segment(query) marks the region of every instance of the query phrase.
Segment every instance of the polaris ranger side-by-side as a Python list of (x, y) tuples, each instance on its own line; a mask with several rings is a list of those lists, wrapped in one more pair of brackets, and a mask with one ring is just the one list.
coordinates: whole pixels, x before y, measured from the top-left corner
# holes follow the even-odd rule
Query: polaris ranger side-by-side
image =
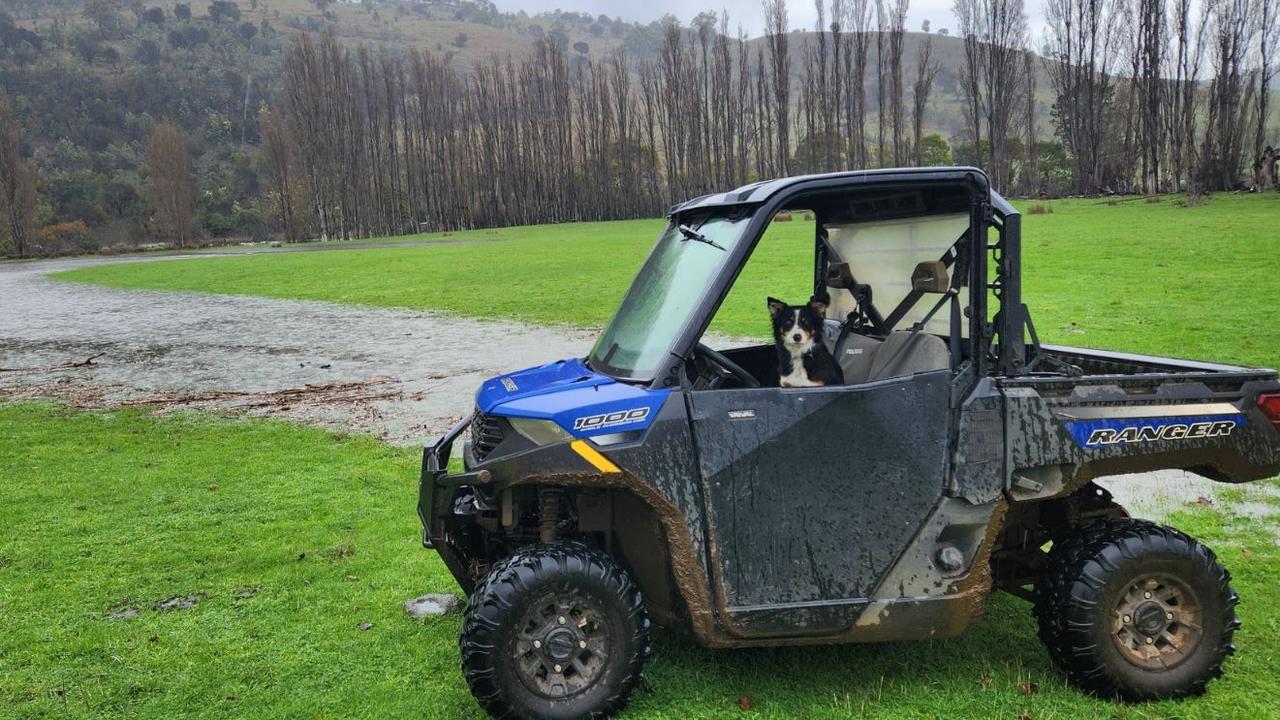
[[(620, 306), (589, 355), (492, 378), (478, 389), (475, 412), (425, 451), (418, 506), (426, 538), (470, 597), (460, 637), (462, 669), (475, 698), (493, 717), (550, 718), (603, 717), (623, 708), (649, 654), (649, 620), (688, 631), (703, 645), (720, 648), (939, 638), (957, 635), (980, 617), (993, 587), (1032, 600), (1042, 641), (1073, 683), (1091, 692), (1135, 701), (1200, 693), (1231, 652), (1237, 598), (1213, 552), (1181, 532), (1129, 517), (1094, 478), (1177, 467), (1229, 483), (1280, 475), (1280, 384), (1274, 371), (1040, 344), (1020, 292), (1020, 217), (975, 168), (854, 171), (763, 182), (679, 204)], [(781, 388), (773, 344), (716, 351), (701, 342), (708, 325), (776, 213), (811, 211), (817, 221), (812, 246), (814, 295), (827, 300), (825, 341), (842, 367), (845, 385)], [(466, 433), (461, 468), (449, 471), (454, 442)]]

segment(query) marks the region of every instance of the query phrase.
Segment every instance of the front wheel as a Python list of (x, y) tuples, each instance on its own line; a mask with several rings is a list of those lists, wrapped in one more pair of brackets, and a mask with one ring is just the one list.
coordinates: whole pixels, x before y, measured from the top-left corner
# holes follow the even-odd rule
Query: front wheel
[(1138, 520), (1109, 520), (1086, 525), (1055, 541), (1038, 587), (1035, 614), (1040, 624), (1040, 635), (1055, 662), (1065, 670), (1072, 683), (1098, 695), (1140, 701), (1173, 698), (1202, 693), (1209, 681), (1221, 675), (1224, 659), (1234, 651), (1233, 632), (1240, 626), (1234, 611), (1239, 599), (1230, 585), (1230, 574), (1219, 564), (1211, 550), (1177, 530)]
[(605, 718), (624, 708), (649, 656), (649, 622), (640, 592), (627, 574), (605, 554), (574, 541), (526, 547), (495, 566), (477, 588), (468, 605), (459, 641), (464, 675), (475, 698), (491, 717), (533, 719)]

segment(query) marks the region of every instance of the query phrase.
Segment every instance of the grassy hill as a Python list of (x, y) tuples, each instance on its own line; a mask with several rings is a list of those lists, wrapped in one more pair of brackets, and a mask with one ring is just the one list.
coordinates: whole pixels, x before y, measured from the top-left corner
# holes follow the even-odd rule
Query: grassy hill
[[(435, 3), (376, 0), (369, 2), (326, 2), (323, 10), (312, 0), (232, 0), (239, 8), (240, 22), (268, 23), (279, 31), (333, 32), (337, 38), (348, 44), (366, 43), (404, 49), (413, 48), (451, 55), (462, 68), (495, 54), (518, 54), (526, 51), (538, 33), (563, 32), (570, 47), (579, 42), (588, 42), (592, 54), (602, 54), (622, 44), (627, 32), (638, 26), (612, 19), (606, 25), (576, 13), (554, 13), (536, 16), (502, 13), (474, 3)], [(43, 27), (53, 23), (75, 23), (82, 19), (83, 3), (79, 0), (0, 0), (0, 10), (7, 10), (22, 26)], [(139, 8), (160, 8), (171, 15), (176, 3), (172, 0), (140, 0)], [(208, 15), (209, 0), (190, 0), (186, 3), (196, 18)], [(134, 14), (126, 9), (121, 15), (131, 21)], [(592, 34), (592, 25), (600, 25), (600, 35)]]
[[(575, 13), (549, 13), (532, 16), (503, 12), (470, 3), (428, 3), (387, 1), (330, 3), (322, 10), (311, 0), (236, 0), (242, 22), (265, 23), (285, 35), (301, 31), (330, 32), (349, 45), (363, 43), (400, 50), (414, 48), (450, 57), (455, 68), (463, 71), (492, 56), (519, 55), (529, 52), (536, 37), (555, 32), (570, 49), (585, 42), (585, 56), (600, 59), (622, 46), (634, 60), (656, 58), (661, 35), (657, 22), (646, 25)], [(958, 72), (963, 62), (963, 40), (933, 33), (933, 55), (942, 68), (935, 84), (925, 128), (950, 138), (964, 131)], [(52, 3), (36, 5), (15, 15), (24, 25), (40, 27), (53, 22), (80, 21), (81, 13), (77, 3)], [(812, 32), (795, 29), (790, 38), (793, 97), (797, 95)], [(1037, 79), (1038, 123), (1042, 137), (1051, 133), (1049, 110), (1052, 100), (1047, 76), (1041, 66)], [(926, 35), (909, 31), (904, 42), (904, 81), (910, 86), (916, 73), (918, 50)], [(877, 92), (876, 51), (872, 45), (868, 55), (867, 91), (870, 111), (874, 112)], [(143, 0), (142, 7), (158, 7), (171, 14), (175, 4), (172, 0)], [(207, 15), (206, 0), (187, 3), (196, 17)], [(753, 60), (764, 39), (754, 37), (747, 42)]]
[[(450, 57), (455, 67), (463, 71), (494, 56), (520, 55), (529, 51), (535, 38), (554, 33), (569, 49), (584, 43), (587, 57), (601, 58), (622, 46), (635, 60), (656, 57), (660, 35), (658, 19), (648, 25), (581, 13), (555, 11), (536, 15), (505, 12), (498, 6), (465, 1), (373, 0), (326, 0), (319, 5), (315, 0), (234, 0), (244, 22), (267, 23), (286, 34), (300, 31), (329, 32), (350, 45), (362, 43), (398, 49), (416, 48)], [(961, 38), (933, 33), (933, 56), (941, 67), (928, 108), (925, 131), (953, 139), (965, 130), (959, 76), (964, 60), (964, 44)], [(0, 0), (19, 21), (29, 26), (55, 21), (68, 22), (81, 16), (82, 0)], [(1043, 59), (1036, 62), (1037, 135), (1043, 139), (1053, 135), (1051, 109), (1054, 99)], [(812, 41), (813, 31), (792, 29), (790, 47), (793, 88), (797, 88), (806, 60), (806, 42)], [(919, 47), (927, 36), (922, 32), (908, 32), (904, 42), (904, 79), (909, 88), (915, 77)], [(867, 92), (870, 112), (875, 112), (878, 77), (875, 73), (876, 51), (873, 44), (868, 54)], [(171, 13), (176, 3), (172, 0), (140, 0), (139, 8), (159, 7)], [(206, 14), (207, 0), (187, 2), (196, 16)], [(747, 41), (753, 59), (764, 39), (757, 37)], [(698, 8), (692, 5), (680, 20), (689, 21)], [(1280, 90), (1280, 77), (1274, 83)]]

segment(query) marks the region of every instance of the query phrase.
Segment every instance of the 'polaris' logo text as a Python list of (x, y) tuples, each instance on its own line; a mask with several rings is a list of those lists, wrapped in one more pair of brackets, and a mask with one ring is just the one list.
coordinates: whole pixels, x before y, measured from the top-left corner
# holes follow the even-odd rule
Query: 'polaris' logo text
[(1231, 434), (1238, 424), (1235, 420), (1202, 421), (1200, 422), (1134, 426), (1123, 428), (1097, 428), (1089, 435), (1086, 445), (1115, 445), (1131, 443), (1144, 443), (1165, 440), (1178, 440), (1211, 438), (1227, 436)]
[(635, 408), (637, 409), (615, 411), (607, 413), (577, 418), (574, 422), (574, 430), (589, 431), (637, 422), (646, 418), (651, 410), (647, 407)]

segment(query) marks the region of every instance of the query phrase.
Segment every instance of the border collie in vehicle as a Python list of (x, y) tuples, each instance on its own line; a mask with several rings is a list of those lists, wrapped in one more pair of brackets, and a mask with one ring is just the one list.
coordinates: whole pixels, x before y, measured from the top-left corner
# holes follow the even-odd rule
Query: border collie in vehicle
[(771, 297), (767, 299), (773, 326), (773, 335), (777, 346), (779, 363), (778, 372), (781, 387), (811, 387), (841, 385), (845, 383), (840, 367), (822, 341), (823, 316), (829, 302), (814, 296), (807, 305), (788, 305), (782, 301)]

